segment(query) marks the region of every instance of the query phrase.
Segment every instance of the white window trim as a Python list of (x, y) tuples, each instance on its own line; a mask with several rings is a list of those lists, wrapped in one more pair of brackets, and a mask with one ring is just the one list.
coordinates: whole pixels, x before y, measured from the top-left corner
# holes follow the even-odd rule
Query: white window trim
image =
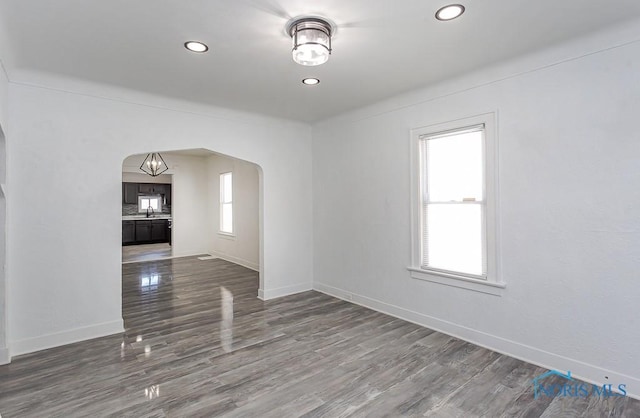
[(235, 233), (229, 233), (221, 231), (218, 231), (217, 233), (220, 237), (221, 238), (229, 240), (236, 240), (236, 236)]
[[(412, 129), (410, 137), (411, 157), (411, 264), (408, 269), (412, 278), (494, 295), (501, 296), (506, 286), (501, 277), (499, 250), (499, 203), (498, 163), (497, 111), (447, 122), (414, 129)], [(461, 129), (484, 124), (485, 144), (486, 241), (487, 257), (487, 280), (435, 269), (426, 269), (421, 266), (422, 233), (421, 216), (422, 204), (420, 170), (420, 145), (421, 137), (448, 131)]]
[[(227, 174), (231, 174), (232, 182), (232, 196), (234, 195), (233, 190), (233, 186), (234, 178), (232, 171), (228, 171), (219, 173), (219, 215), (218, 234), (223, 238), (235, 240), (236, 234), (235, 216), (232, 215), (232, 228), (232, 232), (221, 231), (223, 211), (222, 190), (222, 176)], [(234, 196), (231, 200), (232, 213), (233, 215), (234, 209)]]
[(147, 208), (143, 208), (141, 203), (142, 199), (158, 199), (159, 201), (159, 209), (155, 210), (154, 209), (154, 213), (162, 213), (163, 206), (163, 202), (161, 196), (159, 195), (139, 195), (138, 198), (138, 213), (146, 213)]

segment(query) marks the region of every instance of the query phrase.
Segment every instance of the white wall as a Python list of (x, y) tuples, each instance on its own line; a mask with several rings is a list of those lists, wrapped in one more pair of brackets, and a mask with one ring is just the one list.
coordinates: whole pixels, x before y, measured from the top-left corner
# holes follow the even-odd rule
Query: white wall
[(201, 157), (177, 156), (165, 152), (164, 157), (168, 165), (173, 168), (172, 201), (172, 256), (184, 256), (208, 253), (209, 239), (202, 231), (206, 226), (210, 217), (207, 204), (207, 189), (208, 185), (206, 159)]
[(0, 364), (6, 364), (9, 360), (9, 353), (7, 347), (7, 323), (6, 288), (6, 199), (5, 193), (6, 177), (6, 135), (8, 127), (8, 97), (9, 83), (1, 59), (0, 62)]
[[(123, 171), (122, 182), (141, 183), (172, 184), (172, 176), (169, 174), (161, 174), (154, 177), (148, 175), (140, 172), (139, 166), (142, 161), (147, 155), (143, 155), (141, 156), (132, 156), (126, 159), (124, 163), (125, 164), (137, 162), (138, 166), (127, 165), (123, 167)], [(124, 170), (131, 170), (131, 172), (124, 172)]]
[[(209, 232), (210, 240), (210, 253), (212, 254), (255, 270), (259, 270), (259, 176), (258, 169), (254, 164), (237, 159), (219, 155), (213, 155), (207, 158), (208, 170), (208, 175), (210, 182), (210, 211), (211, 215)], [(233, 172), (233, 199), (234, 231), (233, 238), (219, 233), (220, 201), (220, 188), (219, 175), (226, 172)]]
[[(640, 396), (640, 317), (637, 313), (640, 290), (638, 270), (640, 263), (640, 145), (637, 122), (640, 105), (640, 35), (636, 27), (633, 32), (601, 34), (420, 91), (412, 92), (313, 126), (314, 245), (314, 288), (408, 319), (548, 367), (571, 371), (575, 375), (600, 383), (626, 383), (630, 392)], [(406, 269), (410, 262), (410, 172), (409, 129), (493, 111), (498, 111), (501, 222), (500, 238), (502, 275), (507, 287), (503, 297), (412, 279)]]
[[(263, 217), (261, 276), (261, 295), (266, 298), (310, 289), (312, 285), (311, 156), (310, 127), (301, 124), (230, 111), (193, 106), (182, 112), (163, 105), (144, 105), (12, 83), (9, 90), (12, 146), (9, 150), (8, 178), (13, 189), (18, 190), (7, 203), (10, 219), (7, 241), (9, 289), (9, 344), (13, 355), (120, 331), (122, 327), (121, 312), (121, 196), (122, 163), (125, 157), (142, 152), (203, 148), (255, 162), (262, 169)], [(176, 192), (181, 188), (174, 174)]]
[(0, 61), (0, 124), (6, 130), (8, 119), (8, 98), (9, 82), (6, 74), (1, 59)]

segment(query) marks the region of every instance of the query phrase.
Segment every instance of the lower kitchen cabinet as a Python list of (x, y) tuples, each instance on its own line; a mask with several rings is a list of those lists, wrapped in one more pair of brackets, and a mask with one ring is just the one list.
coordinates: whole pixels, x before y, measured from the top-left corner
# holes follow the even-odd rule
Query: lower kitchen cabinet
[(152, 240), (151, 231), (152, 224), (151, 221), (143, 220), (136, 220), (135, 223), (136, 239), (136, 243), (144, 242), (148, 242)]
[(153, 241), (164, 242), (168, 241), (167, 238), (167, 226), (168, 220), (152, 220), (151, 223), (151, 240)]
[(135, 221), (123, 221), (122, 224), (122, 242), (123, 244), (127, 244), (134, 243), (135, 241)]
[(168, 227), (169, 223), (169, 219), (155, 219), (153, 220), (147, 219), (141, 220), (123, 220), (123, 226), (122, 245), (128, 245), (170, 242), (170, 230)]

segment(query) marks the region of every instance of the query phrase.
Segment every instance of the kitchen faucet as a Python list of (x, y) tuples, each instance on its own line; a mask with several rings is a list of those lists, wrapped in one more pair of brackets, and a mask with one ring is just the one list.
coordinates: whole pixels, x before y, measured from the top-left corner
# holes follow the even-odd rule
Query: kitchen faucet
[[(150, 216), (153, 217), (154, 211), (151, 205), (150, 204), (146, 210), (146, 217), (149, 218)], [(151, 211), (151, 216), (150, 214)]]

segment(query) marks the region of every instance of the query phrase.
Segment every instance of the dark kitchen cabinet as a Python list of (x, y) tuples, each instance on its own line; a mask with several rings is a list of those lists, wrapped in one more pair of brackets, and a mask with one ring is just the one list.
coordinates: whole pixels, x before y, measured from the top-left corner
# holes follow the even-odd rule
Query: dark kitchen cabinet
[(123, 183), (123, 204), (138, 204), (138, 183)]
[(143, 219), (141, 220), (122, 220), (123, 226), (122, 245), (128, 245), (170, 242), (170, 238), (169, 219)]
[(135, 220), (135, 229), (136, 237), (135, 239), (136, 243), (147, 242), (152, 240), (151, 230), (152, 226), (152, 221), (142, 220)]
[(122, 224), (122, 240), (123, 244), (129, 244), (135, 242), (135, 221), (123, 221)]
[(153, 184), (139, 183), (138, 185), (138, 189), (139, 193), (144, 194), (151, 194), (153, 191)]
[(171, 205), (171, 192), (172, 184), (140, 183), (131, 183), (123, 182), (122, 199), (124, 204), (138, 204), (138, 199), (139, 195), (162, 195), (164, 199), (163, 200), (163, 205)]
[(139, 193), (144, 194), (165, 194), (166, 185), (164, 184), (143, 183), (139, 183), (141, 184), (138, 184), (138, 189)]
[(168, 220), (153, 220), (151, 227), (151, 241), (167, 241), (167, 226)]
[(171, 205), (171, 191), (172, 185), (170, 184), (166, 184), (165, 187), (164, 197), (165, 199), (164, 204), (167, 205)]

